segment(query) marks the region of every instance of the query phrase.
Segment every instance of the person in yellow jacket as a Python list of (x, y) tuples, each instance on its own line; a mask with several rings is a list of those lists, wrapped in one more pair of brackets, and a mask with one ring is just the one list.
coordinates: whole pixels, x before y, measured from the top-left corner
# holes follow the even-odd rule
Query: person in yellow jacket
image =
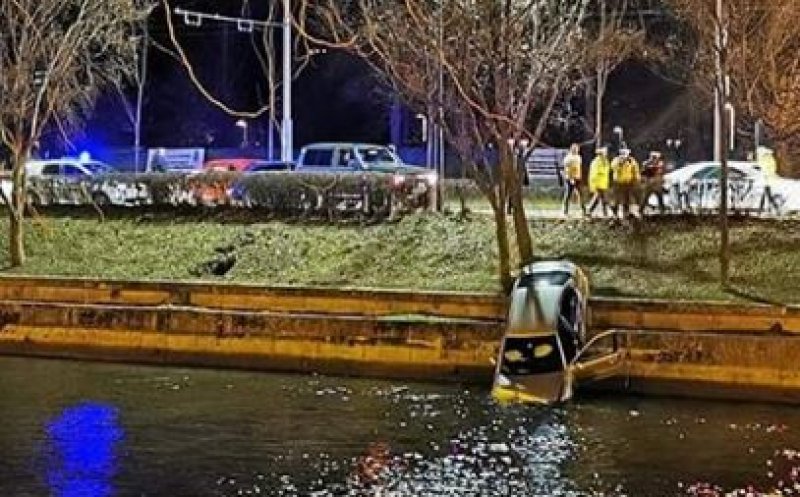
[(570, 203), (573, 196), (577, 195), (583, 215), (587, 214), (583, 199), (582, 188), (582, 174), (583, 162), (580, 153), (580, 146), (577, 144), (572, 144), (568, 153), (563, 160), (563, 173), (565, 188), (563, 203), (563, 211), (565, 216), (568, 216)]
[[(620, 150), (620, 155), (614, 159), (611, 166), (614, 182), (615, 195), (617, 204), (615, 210), (620, 209), (619, 215), (622, 217), (628, 217), (631, 213), (631, 204), (638, 196), (638, 191), (641, 180), (640, 167), (637, 161), (631, 154), (629, 149), (624, 148)], [(641, 211), (641, 205), (639, 207)]]
[(588, 208), (589, 215), (592, 215), (598, 204), (602, 205), (603, 216), (607, 216), (608, 201), (607, 196), (610, 185), (611, 166), (608, 157), (608, 149), (604, 147), (596, 149), (596, 155), (590, 165), (589, 178), (589, 187), (590, 191), (593, 195)]
[(764, 188), (759, 207), (760, 213), (764, 211), (767, 200), (777, 214), (779, 211), (779, 206), (772, 191), (777, 175), (778, 166), (777, 161), (772, 150), (766, 147), (759, 147), (757, 160), (764, 179)]

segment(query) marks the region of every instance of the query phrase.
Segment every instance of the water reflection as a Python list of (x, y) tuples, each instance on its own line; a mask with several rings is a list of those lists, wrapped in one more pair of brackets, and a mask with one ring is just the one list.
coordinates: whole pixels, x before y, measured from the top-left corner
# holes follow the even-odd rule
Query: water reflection
[[(282, 496), (487, 497), (502, 495), (652, 497), (738, 495), (800, 495), (800, 411), (796, 407), (621, 397), (585, 397), (553, 409), (495, 405), (486, 389), (310, 376), (289, 376), (223, 371), (174, 369), (0, 358), (0, 496), (29, 497), (191, 496), (196, 497)], [(84, 403), (80, 399), (107, 399), (107, 403)]]
[(108, 497), (114, 493), (113, 479), (117, 471), (117, 447), (124, 434), (119, 422), (118, 412), (114, 407), (97, 403), (83, 403), (65, 409), (57, 416), (49, 420), (46, 425), (45, 470), (47, 484), (53, 497)]

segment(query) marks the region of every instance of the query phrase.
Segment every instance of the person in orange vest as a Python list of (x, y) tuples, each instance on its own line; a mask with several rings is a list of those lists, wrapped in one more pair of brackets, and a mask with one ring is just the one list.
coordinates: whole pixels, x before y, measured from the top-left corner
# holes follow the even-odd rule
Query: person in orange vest
[(583, 164), (580, 152), (580, 148), (578, 144), (572, 144), (568, 153), (563, 160), (563, 175), (565, 183), (564, 187), (565, 189), (563, 201), (563, 211), (565, 216), (568, 216), (570, 203), (573, 196), (577, 196), (583, 215), (586, 215), (586, 210), (583, 198), (582, 189), (582, 172)]
[[(640, 172), (640, 167), (638, 163), (627, 148), (621, 148), (619, 156), (614, 159), (611, 166), (614, 182), (615, 194), (617, 202), (618, 214), (622, 219), (631, 215), (631, 207), (632, 201), (636, 200), (637, 194), (641, 179)], [(640, 215), (641, 213), (641, 203), (640, 205)]]
[(759, 211), (763, 213), (766, 206), (767, 201), (776, 213), (779, 213), (780, 208), (772, 191), (777, 175), (778, 166), (777, 161), (772, 150), (766, 147), (759, 147), (757, 160), (763, 176), (764, 182), (764, 188), (760, 203)]
[(607, 197), (610, 184), (611, 167), (608, 157), (608, 147), (601, 147), (596, 150), (596, 155), (590, 165), (589, 178), (589, 188), (593, 196), (588, 207), (589, 216), (593, 213), (598, 204), (602, 204), (603, 215), (607, 216), (607, 209), (609, 205)]

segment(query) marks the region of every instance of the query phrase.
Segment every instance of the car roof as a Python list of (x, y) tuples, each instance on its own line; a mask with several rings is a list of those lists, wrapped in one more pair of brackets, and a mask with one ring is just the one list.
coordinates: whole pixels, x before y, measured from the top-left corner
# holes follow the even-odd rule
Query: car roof
[[(740, 161), (730, 160), (728, 162), (728, 166), (732, 166), (746, 168), (748, 167), (757, 168), (761, 167), (755, 162), (753, 161)], [(721, 165), (720, 161), (702, 161), (687, 164), (685, 168), (695, 167), (697, 168), (701, 167), (714, 166), (720, 167)]]
[(383, 148), (388, 150), (390, 148), (386, 145), (383, 145), (370, 143), (354, 142), (323, 142), (321, 143), (316, 143), (307, 145), (302, 149), (307, 150), (311, 150), (321, 148), (340, 148), (367, 147), (378, 147)]

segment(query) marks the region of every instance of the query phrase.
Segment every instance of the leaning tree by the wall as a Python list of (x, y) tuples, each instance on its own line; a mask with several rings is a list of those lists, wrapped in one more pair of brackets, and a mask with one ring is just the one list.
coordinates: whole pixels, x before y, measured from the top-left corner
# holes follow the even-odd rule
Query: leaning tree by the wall
[[(356, 0), (303, 0), (298, 11), (298, 29), (305, 37), (317, 44), (341, 48), (362, 57), (393, 86), (407, 105), (427, 115), (443, 129), (448, 141), (461, 156), (493, 210), (498, 245), (500, 281), (507, 288), (511, 281), (512, 233), (516, 241), (519, 263), (524, 264), (533, 260), (532, 241), (522, 199), (522, 184), (515, 145), (527, 140), (532, 145), (537, 145), (553, 107), (563, 90), (579, 77), (577, 69), (581, 57), (582, 23), (586, 9), (586, 0)], [(512, 215), (510, 226), (505, 211), (510, 204)]]
[(149, 9), (143, 0), (3, 0), (0, 4), (0, 140), (10, 151), (13, 186), (11, 198), (3, 199), (10, 216), (10, 261), (12, 266), (21, 266), (25, 260), (23, 225), (26, 204), (25, 167), (45, 126), (54, 126), (65, 136), (85, 118), (100, 90), (112, 86), (131, 75), (136, 69), (136, 27), (146, 18)]

